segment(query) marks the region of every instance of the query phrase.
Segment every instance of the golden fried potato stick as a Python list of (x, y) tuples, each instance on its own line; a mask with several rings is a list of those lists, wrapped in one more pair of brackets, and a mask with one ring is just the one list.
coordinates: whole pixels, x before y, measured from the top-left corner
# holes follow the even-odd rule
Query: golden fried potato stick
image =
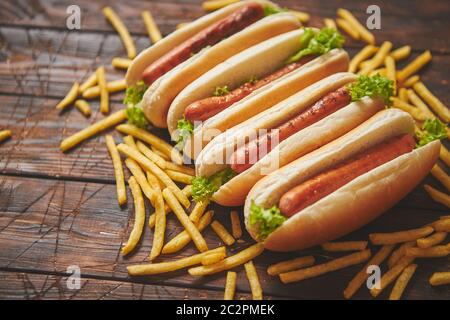
[(106, 69), (102, 66), (97, 69), (96, 74), (97, 72), (97, 79), (100, 92), (100, 110), (102, 114), (108, 114), (109, 112), (109, 94), (106, 85), (105, 70)]
[(125, 164), (135, 178), (142, 190), (145, 196), (149, 199), (153, 206), (154, 204), (155, 206), (156, 195), (155, 191), (151, 188), (145, 175), (141, 168), (136, 161), (131, 158), (128, 158), (125, 160)]
[(345, 32), (352, 38), (355, 40), (359, 40), (360, 39), (360, 35), (358, 31), (359, 30), (354, 29), (352, 25), (346, 20), (345, 19), (337, 18), (336, 21), (337, 26)]
[(429, 185), (424, 185), (424, 187), (426, 191), (430, 196), (433, 200), (446, 206), (449, 208), (450, 208), (450, 195), (445, 193), (441, 192), (434, 188)]
[(386, 69), (386, 76), (389, 80), (393, 81), (394, 93), (395, 94), (397, 90), (396, 71), (396, 65), (395, 61), (393, 57), (389, 55), (388, 54), (385, 58), (384, 62)]
[(337, 11), (337, 15), (347, 21), (352, 27), (352, 29), (356, 30), (360, 36), (360, 38), (369, 44), (374, 45), (375, 43), (375, 38), (372, 33), (367, 30), (354, 16), (351, 12), (345, 9), (341, 8), (340, 7)]
[(291, 10), (288, 12), (296, 16), (301, 23), (303, 23), (303, 24), (308, 22), (310, 18), (310, 15), (307, 13), (294, 10)]
[(142, 18), (146, 27), (147, 31), (148, 34), (153, 44), (157, 42), (162, 39), (162, 36), (160, 31), (156, 23), (155, 22), (151, 12), (146, 10), (142, 12)]
[(391, 57), (396, 61), (402, 60), (406, 58), (410, 55), (411, 49), (412, 48), (408, 45), (406, 45), (392, 51), (390, 54)]
[(87, 90), (87, 89), (92, 87), (96, 85), (97, 83), (97, 73), (95, 72), (89, 76), (79, 87), (79, 93), (81, 94)]
[(405, 268), (398, 278), (389, 297), (389, 300), (400, 300), (401, 297), (405, 289), (416, 270), (417, 268), (417, 264), (410, 264), (409, 266)]
[(224, 296), (224, 300), (233, 300), (234, 298), (236, 287), (237, 272), (229, 271), (227, 273), (225, 289)]
[(416, 241), (410, 241), (403, 243), (399, 248), (395, 250), (389, 258), (387, 262), (389, 269), (391, 269), (406, 253), (406, 249), (409, 248), (413, 247), (416, 245)]
[(202, 8), (206, 11), (214, 11), (222, 8), (229, 5), (241, 1), (239, 0), (212, 0), (208, 1), (204, 1), (202, 4)]
[(446, 245), (439, 245), (427, 248), (421, 248), (415, 247), (407, 248), (405, 254), (407, 256), (417, 258), (426, 258), (441, 257), (445, 257), (450, 254), (450, 244)]
[(426, 121), (427, 117), (420, 109), (419, 109), (395, 97), (392, 97), (391, 99), (393, 103), (393, 106), (404, 111), (408, 113), (416, 120), (420, 122)]
[(6, 140), (10, 138), (12, 135), (12, 131), (10, 130), (1, 130), (0, 133), (0, 143), (1, 143)]
[(402, 231), (387, 233), (373, 233), (369, 235), (370, 241), (375, 245), (385, 245), (401, 243), (409, 241), (414, 241), (417, 239), (427, 236), (435, 230), (430, 226), (424, 226), (424, 227)]
[(233, 209), (230, 213), (231, 224), (232, 230), (232, 234), (235, 239), (237, 239), (241, 238), (242, 234), (242, 229), (238, 212), (234, 210)]
[(185, 268), (193, 265), (200, 264), (203, 258), (207, 255), (214, 253), (222, 252), (226, 252), (225, 247), (219, 247), (214, 249), (193, 255), (188, 257), (173, 261), (167, 262), (156, 263), (136, 265), (132, 265), (127, 267), (128, 274), (134, 276), (152, 275), (170, 272)]
[(432, 247), (437, 245), (441, 243), (445, 240), (447, 236), (447, 232), (436, 232), (436, 233), (424, 238), (417, 239), (417, 245), (419, 248), (423, 248), (423, 249)]
[(280, 262), (269, 266), (267, 270), (267, 273), (272, 276), (274, 276), (291, 271), (296, 270), (314, 265), (316, 259), (312, 256), (303, 256), (305, 257), (300, 257), (289, 260), (283, 261)]
[(409, 89), (405, 89), (407, 94), (408, 101), (412, 101), (410, 102), (417, 107), (427, 118), (435, 118), (434, 114), (431, 111), (425, 103), (417, 96), (413, 90)]
[(133, 136), (129, 135), (128, 135), (124, 137), (123, 140), (125, 144), (137, 150), (138, 150)]
[[(124, 91), (126, 88), (126, 84), (125, 79), (120, 79), (118, 80), (114, 80), (106, 83), (106, 88), (109, 93), (113, 93), (121, 91)], [(82, 94), (83, 98), (87, 99), (91, 99), (96, 98), (100, 96), (100, 87), (98, 86), (93, 86), (91, 87), (86, 89)]]
[(330, 18), (324, 18), (324, 23), (325, 27), (330, 28), (332, 28), (337, 29), (337, 28), (336, 24), (334, 20)]
[(414, 75), (404, 80), (404, 82), (402, 84), (403, 87), (407, 88), (411, 87), (420, 80), (420, 76), (416, 75)]
[(349, 65), (349, 72), (353, 72), (352, 73), (356, 72), (361, 63), (371, 57), (378, 51), (378, 47), (371, 45), (367, 45), (352, 58)]
[(79, 86), (78, 82), (75, 82), (65, 97), (57, 104), (56, 109), (61, 111), (63, 110), (70, 105), (75, 101), (78, 95), (79, 90)]
[(418, 82), (413, 85), (414, 90), (425, 100), (425, 101), (438, 116), (446, 123), (450, 122), (450, 112), (448, 108), (435, 96), (428, 89), (422, 82)]
[(219, 262), (226, 258), (226, 252), (219, 252), (215, 253), (211, 253), (203, 257), (201, 261), (201, 264), (205, 266), (214, 264)]
[(162, 193), (165, 200), (170, 207), (193, 241), (197, 248), (200, 252), (204, 252), (208, 250), (208, 247), (203, 237), (197, 228), (189, 218), (175, 196), (169, 188), (165, 188)]
[(367, 62), (367, 65), (361, 66), (362, 69), (357, 73), (363, 75), (367, 75), (373, 70), (374, 70), (383, 64), (385, 58), (389, 53), (392, 47), (392, 43), (388, 41), (385, 41), (380, 47), (379, 49), (373, 58)]
[(432, 175), (438, 180), (446, 187), (447, 191), (450, 191), (450, 178), (444, 170), (440, 168), (441, 167), (437, 164), (435, 164), (432, 169), (431, 172)]
[(392, 251), (395, 245), (384, 245), (380, 249), (355, 276), (349, 283), (343, 292), (343, 294), (346, 299), (350, 299), (354, 295), (367, 279), (370, 276), (367, 272), (368, 266), (375, 265), (379, 266), (389, 255)]
[[(176, 164), (175, 163), (166, 161), (165, 168), (166, 169), (173, 171), (176, 171), (187, 175), (194, 176), (195, 176), (195, 169), (190, 167)], [(153, 152), (157, 153), (157, 154), (162, 157), (160, 153), (159, 155), (156, 151)]]
[(441, 145), (440, 152), (440, 158), (446, 165), (450, 167), (450, 153), (444, 145)]
[(433, 286), (437, 286), (441, 285), (450, 284), (450, 272), (437, 272), (433, 274), (429, 280), (429, 283)]
[(230, 245), (234, 244), (235, 240), (231, 234), (228, 231), (219, 221), (216, 220), (211, 223), (211, 227), (218, 236), (227, 246), (232, 246)]
[(263, 298), (263, 293), (262, 289), (256, 269), (253, 263), (253, 261), (249, 261), (249, 262), (244, 264), (245, 269), (246, 273), (250, 286), (253, 300), (262, 300)]
[(138, 141), (136, 145), (138, 150), (149, 159), (162, 169), (166, 169), (166, 161), (154, 152), (143, 143), (140, 141)]
[(417, 57), (410, 63), (405, 67), (397, 73), (397, 78), (399, 81), (403, 81), (409, 77), (413, 75), (430, 61), (431, 61), (432, 56), (429, 50), (428, 50), (423, 53)]
[(117, 31), (121, 38), (127, 53), (129, 59), (134, 59), (136, 55), (136, 49), (133, 41), (127, 29), (119, 17), (113, 10), (111, 7), (107, 6), (102, 9), (103, 13), (106, 18)]
[(153, 243), (149, 259), (153, 260), (159, 256), (161, 252), (164, 245), (165, 232), (166, 228), (166, 220), (165, 205), (162, 193), (159, 188), (155, 191), (156, 197), (154, 207), (155, 205), (155, 228), (154, 232)]
[(366, 248), (366, 250), (355, 253), (339, 258), (329, 261), (325, 263), (306, 268), (288, 272), (279, 274), (280, 280), (284, 283), (289, 283), (296, 282), (314, 277), (325, 274), (329, 272), (335, 271), (341, 269), (364, 262), (370, 258), (371, 254), (370, 250)]
[(245, 263), (253, 259), (261, 254), (264, 250), (264, 243), (257, 243), (234, 255), (226, 258), (220, 262), (212, 265), (206, 266), (201, 266), (188, 269), (189, 274), (193, 276), (204, 276), (213, 274), (228, 270)]
[(112, 59), (111, 64), (114, 68), (121, 69), (128, 69), (132, 61), (131, 59), (116, 57)]
[(200, 201), (196, 203), (194, 207), (189, 216), (189, 218), (192, 222), (197, 223), (203, 215), (206, 209), (206, 208), (209, 204), (209, 200), (203, 200), (205, 201)]
[(342, 242), (328, 242), (321, 245), (322, 249), (326, 251), (332, 252), (353, 251), (359, 251), (367, 249), (368, 241), (344, 241)]
[(432, 224), (432, 225), (436, 232), (450, 232), (450, 219), (448, 218), (443, 218), (436, 221)]
[(74, 104), (77, 109), (87, 118), (88, 118), (91, 116), (92, 112), (90, 107), (86, 100), (79, 99), (77, 100), (76, 100)]
[(126, 190), (124, 178), (124, 174), (121, 160), (120, 155), (117, 149), (114, 139), (111, 135), (106, 135), (105, 137), (107, 148), (111, 157), (113, 165), (115, 176), (116, 182), (117, 196), (118, 202), (120, 206), (124, 205), (126, 202)]
[(193, 181), (194, 176), (185, 174), (185, 173), (180, 172), (167, 169), (166, 168), (166, 172), (169, 177), (174, 181), (185, 184), (192, 184), (192, 179)]
[(400, 89), (399, 87), (398, 93), (397, 95), (399, 99), (407, 103), (409, 102), (408, 94), (408, 90), (406, 88), (402, 87)]
[(64, 152), (68, 150), (77, 145), (83, 141), (101, 132), (126, 120), (127, 118), (124, 110), (120, 110), (112, 114), (76, 133), (63, 140), (60, 145), (60, 149)]
[(135, 211), (135, 218), (134, 225), (127, 242), (122, 248), (121, 253), (125, 255), (129, 254), (137, 245), (141, 237), (143, 231), (145, 220), (145, 208), (144, 199), (139, 185), (135, 178), (132, 175), (128, 181), (133, 197), (134, 201)]
[(151, 146), (151, 150), (157, 154), (165, 160), (168, 161), (170, 161), (170, 158), (165, 154), (160, 151), (153, 146)]

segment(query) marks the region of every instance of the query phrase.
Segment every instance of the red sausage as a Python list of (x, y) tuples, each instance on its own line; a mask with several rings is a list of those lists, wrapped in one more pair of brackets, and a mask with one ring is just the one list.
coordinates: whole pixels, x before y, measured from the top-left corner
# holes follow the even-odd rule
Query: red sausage
[(376, 145), (344, 162), (306, 181), (290, 190), (283, 195), (279, 202), (279, 206), (280, 210), (285, 216), (289, 217), (335, 191), (361, 175), (404, 154), (412, 151), (415, 145), (415, 141), (411, 134), (406, 134), (391, 139)]
[(259, 80), (254, 83), (247, 82), (224, 96), (214, 97), (209, 97), (190, 104), (185, 110), (185, 118), (191, 121), (204, 121), (222, 111), (250, 94), (254, 91), (279, 78), (289, 73), (298, 68), (308, 61), (302, 61), (302, 63), (298, 62), (294, 62)]
[(202, 49), (208, 46), (211, 46), (219, 42), (223, 39), (237, 33), (258, 20), (264, 17), (264, 9), (259, 3), (251, 3), (241, 8), (230, 15), (218, 21), (182, 43), (155, 61), (143, 71), (143, 79), (146, 84), (150, 85), (160, 77), (181, 63), (187, 60), (193, 54), (197, 53)]
[[(262, 157), (273, 149), (276, 145), (271, 143), (274, 136), (278, 131), (278, 141), (281, 142), (297, 132), (315, 123), (347, 105), (352, 101), (347, 87), (342, 87), (337, 90), (328, 94), (322, 98), (313, 105), (292, 119), (271, 131), (267, 134), (259, 137), (242, 146), (233, 153), (231, 157), (231, 167), (235, 172), (240, 173), (246, 170)], [(260, 155), (259, 152), (260, 146), (266, 146), (267, 151)], [(252, 156), (252, 161), (249, 160)]]

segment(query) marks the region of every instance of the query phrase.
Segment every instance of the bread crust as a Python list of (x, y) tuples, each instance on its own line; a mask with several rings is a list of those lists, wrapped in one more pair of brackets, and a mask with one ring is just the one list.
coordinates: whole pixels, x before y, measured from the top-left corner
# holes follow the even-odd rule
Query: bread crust
[[(373, 220), (391, 207), (413, 189), (429, 172), (439, 156), (440, 142), (435, 141), (425, 146), (403, 155), (353, 180), (336, 191), (294, 215), (268, 236), (265, 242), (266, 248), (276, 251), (290, 251), (303, 249), (335, 239), (357, 229)], [(256, 238), (255, 231), (248, 223), (251, 201), (266, 208), (276, 204), (284, 193), (293, 187), (339, 162), (391, 137), (414, 132), (414, 121), (408, 113), (394, 109), (388, 109), (380, 112), (358, 127), (325, 146), (294, 161), (259, 181), (251, 190), (246, 200), (244, 208), (245, 224), (251, 235)]]
[(293, 15), (289, 13), (282, 13), (263, 18), (239, 32), (211, 47), (203, 50), (158, 79), (147, 91), (143, 100), (143, 108), (146, 116), (156, 127), (167, 127), (167, 115), (170, 105), (179, 93), (187, 86), (212, 68), (229, 58), (252, 46), (276, 36), (299, 28), (300, 24), (297, 18)]

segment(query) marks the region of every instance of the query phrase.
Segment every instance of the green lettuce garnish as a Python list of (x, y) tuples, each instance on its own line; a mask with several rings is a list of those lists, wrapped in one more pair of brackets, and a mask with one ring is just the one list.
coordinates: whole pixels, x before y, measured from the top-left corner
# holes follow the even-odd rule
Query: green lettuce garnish
[(221, 87), (220, 86), (216, 87), (213, 94), (215, 96), (223, 96), (230, 93), (230, 92), (227, 85)]
[(264, 12), (264, 16), (267, 16), (271, 15), (288, 11), (287, 9), (284, 9), (274, 6), (267, 5), (263, 7)]
[(128, 108), (126, 108), (125, 112), (127, 119), (128, 117), (128, 122), (138, 127), (143, 129), (147, 127), (149, 124), (141, 107), (140, 104), (133, 106), (130, 104)]
[(257, 236), (258, 240), (264, 240), (271, 233), (281, 225), (282, 225), (287, 218), (280, 212), (279, 208), (274, 205), (269, 209), (265, 209), (258, 205), (252, 200), (250, 208), (250, 212), (249, 219), (250, 226), (256, 227), (258, 231)]
[(259, 80), (256, 76), (253, 76), (249, 78), (246, 82), (247, 83), (249, 83), (253, 85), (257, 83)]
[(391, 104), (390, 103), (390, 99), (393, 94), (394, 90), (394, 82), (378, 74), (373, 76), (364, 76), (362, 75), (358, 77), (357, 81), (348, 85), (352, 101), (358, 101), (366, 96), (374, 98), (382, 98), (387, 105)]
[(144, 94), (148, 87), (144, 82), (145, 81), (140, 81), (136, 83), (136, 85), (128, 87), (126, 90), (126, 94), (123, 103), (127, 105), (128, 105), (132, 104), (133, 106), (139, 103), (142, 99)]
[(195, 177), (192, 181), (192, 196), (194, 200), (198, 202), (203, 201), (208, 199), (224, 184), (233, 178), (237, 174), (230, 168), (228, 167), (216, 173), (209, 177)]
[(123, 103), (127, 105), (127, 108), (125, 112), (129, 122), (134, 125), (140, 128), (146, 128), (149, 124), (142, 109), (141, 102), (144, 94), (148, 87), (143, 81), (138, 81), (135, 86), (131, 86), (126, 89), (126, 94)]
[(305, 28), (304, 32), (300, 38), (301, 47), (299, 52), (297, 53), (288, 60), (287, 63), (295, 62), (299, 60), (303, 57), (310, 55), (321, 55), (327, 53), (333, 49), (338, 48), (342, 48), (345, 41), (345, 39), (336, 29), (332, 28), (323, 28), (317, 33), (311, 28)]
[(435, 140), (447, 138), (446, 125), (439, 120), (440, 119), (434, 118), (436, 119), (426, 119), (422, 127), (423, 131), (418, 133), (418, 137), (419, 141), (415, 147), (420, 147), (425, 145)]
[(176, 143), (177, 148), (181, 150), (184, 146), (184, 144), (187, 138), (193, 133), (194, 127), (194, 126), (191, 121), (188, 120), (184, 118), (179, 120), (178, 119), (177, 126), (178, 132), (178, 136), (177, 145)]

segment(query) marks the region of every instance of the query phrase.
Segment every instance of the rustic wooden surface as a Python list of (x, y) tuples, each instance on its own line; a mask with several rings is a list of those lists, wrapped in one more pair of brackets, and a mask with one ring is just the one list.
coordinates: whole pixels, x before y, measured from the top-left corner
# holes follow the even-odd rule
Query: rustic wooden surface
[[(114, 7), (130, 30), (139, 50), (150, 45), (139, 14), (143, 9), (151, 10), (164, 35), (170, 33), (178, 23), (194, 19), (204, 13), (197, 0), (140, 1), (7, 0), (0, 2), (0, 98), (1, 104), (0, 129), (7, 128), (13, 131), (15, 137), (0, 146), (0, 299), (222, 299), (225, 278), (223, 274), (199, 279), (190, 277), (185, 270), (160, 276), (129, 278), (125, 268), (127, 264), (144, 261), (150, 249), (152, 234), (147, 228), (136, 252), (125, 259), (118, 252), (131, 227), (132, 205), (122, 209), (117, 207), (112, 167), (102, 136), (93, 138), (65, 155), (58, 148), (60, 140), (103, 116), (98, 113), (98, 101), (93, 101), (94, 116), (87, 120), (72, 108), (60, 115), (54, 108), (75, 80), (82, 81), (100, 64), (108, 65), (114, 56), (126, 56), (120, 40), (99, 11), (106, 3)], [(283, 6), (308, 12), (311, 16), (310, 26), (321, 26), (323, 17), (334, 17), (337, 7), (346, 7), (362, 19), (367, 4), (379, 4), (382, 11), (382, 30), (374, 32), (378, 42), (389, 39), (396, 46), (412, 44), (414, 56), (426, 49), (432, 50), (433, 61), (422, 73), (423, 80), (447, 105), (449, 100), (448, 77), (450, 70), (450, 40), (448, 36), (450, 8), (447, 1), (358, 1), (292, 0), (278, 2)], [(266, 298), (340, 299), (347, 283), (362, 266), (357, 266), (317, 278), (285, 286), (264, 272), (268, 264), (298, 255), (313, 254), (321, 261), (334, 256), (314, 248), (304, 252), (292, 254), (265, 253), (255, 260)], [(366, 239), (369, 232), (396, 230), (422, 225), (449, 211), (433, 201), (418, 187), (385, 215), (361, 230), (349, 235), (345, 239)], [(450, 299), (449, 287), (433, 288), (426, 281), (433, 272), (450, 269), (450, 259), (419, 260), (419, 268), (403, 297), (410, 299)], [(69, 32), (65, 27), (66, 7), (75, 3), (82, 8), (82, 30)], [(67, 268), (71, 265), (79, 265), (82, 273), (82, 289), (73, 291), (66, 287)], [(238, 270), (238, 298), (249, 298), (249, 288), (242, 266)], [(172, 217), (167, 224), (169, 240), (182, 229)], [(172, 260), (196, 252), (192, 245), (175, 256), (161, 256), (158, 261)], [(218, 218), (229, 226), (229, 209), (214, 207)], [(211, 246), (218, 246), (221, 242), (211, 230), (206, 230), (205, 237)], [(119, 79), (125, 73), (107, 67), (107, 80)], [(113, 111), (121, 108), (122, 93), (111, 96)], [(361, 43), (348, 40), (347, 49), (352, 54), (362, 47)], [(231, 253), (243, 248), (251, 241), (244, 235), (244, 241), (232, 247)], [(370, 297), (367, 290), (361, 289), (355, 298), (365, 299)], [(426, 181), (442, 189), (434, 178), (428, 177)], [(168, 138), (164, 131), (156, 131), (163, 137)], [(111, 131), (118, 140), (121, 135)], [(388, 289), (381, 298), (386, 298)]]

